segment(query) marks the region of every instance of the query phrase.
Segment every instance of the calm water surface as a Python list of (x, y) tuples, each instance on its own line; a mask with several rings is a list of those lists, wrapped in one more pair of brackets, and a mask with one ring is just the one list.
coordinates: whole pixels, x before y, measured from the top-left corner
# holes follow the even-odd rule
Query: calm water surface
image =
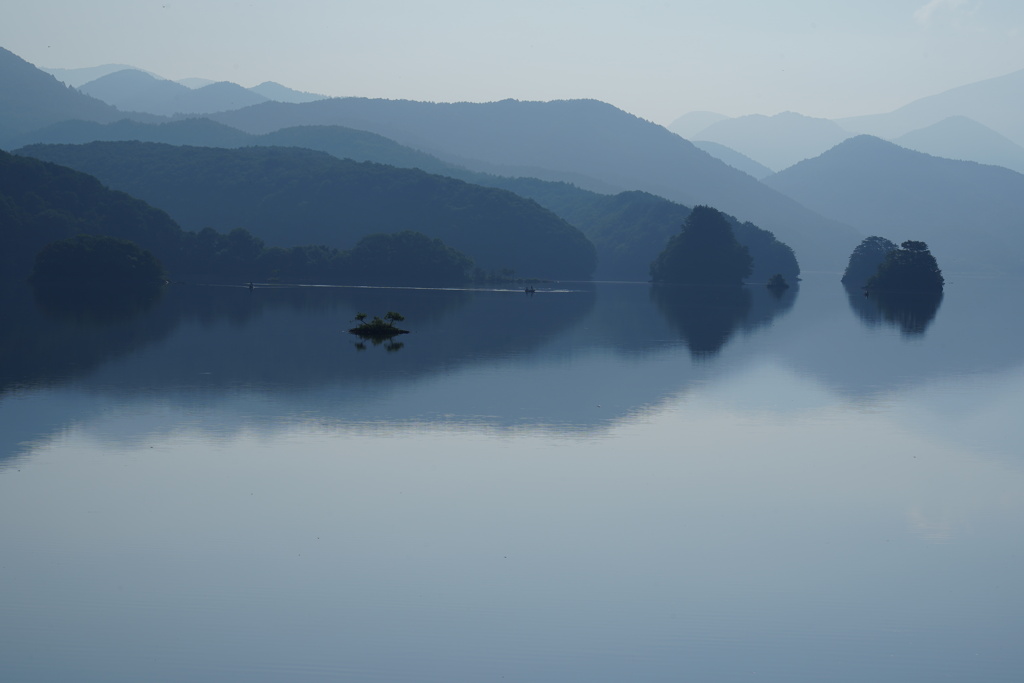
[[(16, 291), (1, 295), (6, 324), (0, 330), (0, 679), (7, 681), (874, 681), (1020, 681), (1024, 676), (1024, 427), (1024, 308), (1020, 283), (951, 276), (944, 300), (915, 307), (847, 295), (834, 276), (808, 276), (798, 292), (653, 290), (649, 285), (597, 284), (535, 293), (322, 288), (175, 287), (156, 300), (83, 309)], [(403, 312), (411, 334), (361, 349), (346, 331), (355, 312), (380, 313)]]

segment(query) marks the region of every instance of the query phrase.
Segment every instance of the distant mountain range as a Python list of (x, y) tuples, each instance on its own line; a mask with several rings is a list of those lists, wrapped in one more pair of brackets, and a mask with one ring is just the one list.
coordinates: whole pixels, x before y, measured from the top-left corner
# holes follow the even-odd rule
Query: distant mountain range
[(952, 116), (927, 127), (909, 132), (891, 141), (906, 148), (936, 156), (959, 160), (968, 160), (981, 163), (1001, 166), (1024, 174), (1024, 147), (1018, 145), (1006, 137), (979, 123), (965, 116)]
[(704, 111), (693, 111), (682, 115), (667, 126), (668, 129), (689, 140), (693, 140), (698, 133), (713, 124), (731, 118), (726, 115), (714, 112)]
[(71, 119), (80, 119), (99, 122), (111, 122), (124, 117), (116, 108), (67, 86), (7, 50), (0, 48), (0, 141), (0, 147), (7, 147), (16, 136), (55, 123)]
[(785, 112), (772, 116), (753, 115), (721, 120), (708, 126), (694, 135), (695, 140), (714, 142), (738, 151), (775, 171), (784, 169), (804, 159), (816, 156), (851, 136), (848, 132), (833, 121), (805, 116), (791, 112)]
[[(503, 188), (532, 199), (583, 231), (597, 247), (603, 271), (613, 277), (637, 278), (649, 250), (665, 231), (674, 232), (685, 213), (668, 228), (656, 223), (702, 203), (769, 230), (793, 248), (805, 270), (841, 271), (852, 248), (867, 234), (880, 234), (896, 241), (913, 237), (929, 242), (942, 265), (970, 271), (1024, 271), (1019, 240), (1019, 174), (1007, 169), (1024, 169), (1024, 71), (950, 90), (884, 114), (831, 121), (790, 113), (732, 118), (711, 112), (691, 112), (665, 129), (598, 101), (456, 103), (452, 104), (352, 98), (297, 101), (302, 94), (269, 82), (248, 90), (237, 85), (193, 82), (193, 89), (118, 64), (63, 76), (126, 107), (149, 107), (151, 111), (210, 111), (210, 121), (123, 111), (60, 82), (7, 51), (0, 50), (0, 146), (8, 149), (34, 142), (84, 142), (101, 139), (133, 139), (215, 147), (282, 146), (315, 148), (335, 156), (421, 169), (477, 185)], [(257, 103), (217, 112), (232, 96)], [(892, 140), (856, 137), (861, 131), (875, 132)], [(768, 166), (785, 170), (768, 176)]]
[(872, 136), (855, 136), (814, 159), (805, 160), (763, 181), (821, 213), (849, 222), (866, 234), (878, 235), (899, 243), (908, 239), (927, 241), (943, 270), (980, 273), (1024, 273), (1024, 175), (1000, 167), (946, 159), (909, 150)]
[(103, 101), (123, 111), (141, 112), (163, 116), (205, 114), (230, 110), (270, 101), (278, 101), (294, 103), (314, 101), (323, 97), (293, 90), (272, 82), (266, 82), (253, 88), (245, 88), (232, 82), (214, 82), (194, 88), (169, 80), (161, 79), (141, 70), (125, 69), (110, 73), (79, 86), (80, 91)]
[(777, 171), (826, 151), (843, 140), (858, 134), (871, 134), (920, 151), (952, 158), (1000, 165), (1022, 171), (1019, 149), (1024, 149), (1024, 119), (1019, 115), (1024, 109), (1024, 70), (1007, 75), (963, 86), (915, 101), (890, 113), (829, 120), (812, 118), (788, 112), (771, 116), (754, 115), (732, 118), (711, 112), (697, 111), (679, 117), (668, 128), (689, 140), (713, 142), (726, 147), (706, 147), (706, 151), (734, 166), (736, 152)]
[(701, 140), (692, 140), (695, 146), (727, 164), (750, 175), (759, 180), (775, 172), (766, 166), (735, 150), (720, 143)]
[(850, 227), (821, 217), (736, 169), (716, 159), (666, 129), (598, 101), (585, 100), (543, 102), (441, 103), (345, 98), (294, 105), (269, 102), (235, 111), (211, 115), (212, 119), (257, 135), (287, 127), (331, 124), (371, 131), (470, 169), (506, 176), (527, 176), (571, 182), (584, 188), (608, 194), (639, 189), (688, 206), (706, 204), (773, 232), (776, 237), (792, 247), (804, 268), (841, 270), (849, 253), (862, 236)]
[(888, 139), (893, 139), (918, 129), (928, 127), (952, 116), (966, 116), (1006, 137), (1018, 145), (1024, 146), (1024, 117), (1020, 116), (1024, 108), (1024, 69), (1006, 75), (969, 84), (917, 100), (888, 113), (837, 119), (836, 123), (853, 132), (869, 134)]
[(40, 70), (53, 76), (67, 85), (76, 88), (114, 72), (136, 68), (125, 64), (106, 64), (92, 67), (70, 68), (51, 68), (39, 67)]
[(193, 89), (171, 81), (159, 79), (139, 70), (127, 69), (106, 75), (79, 87), (80, 91), (112, 105), (123, 111), (143, 112), (163, 116), (172, 116), (176, 114), (202, 114), (239, 108), (268, 101), (264, 96), (232, 83), (214, 83), (197, 89)]

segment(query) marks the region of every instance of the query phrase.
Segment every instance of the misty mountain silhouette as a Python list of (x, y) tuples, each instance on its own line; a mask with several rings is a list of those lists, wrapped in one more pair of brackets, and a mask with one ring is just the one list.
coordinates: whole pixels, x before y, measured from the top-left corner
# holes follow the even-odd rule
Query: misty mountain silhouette
[[(300, 104), (265, 103), (237, 111), (213, 115), (212, 119), (254, 134), (300, 125), (341, 125), (374, 132), (466, 167), (506, 175), (526, 175), (551, 180), (566, 180), (597, 191), (643, 190), (687, 205), (706, 204), (770, 230), (793, 248), (803, 265), (841, 270), (849, 251), (860, 241), (857, 232), (849, 227), (824, 218), (707, 154), (666, 129), (601, 102), (586, 100), (544, 102), (438, 103), (347, 98)], [(585, 178), (599, 180), (600, 186), (587, 186)]]
[(74, 88), (78, 88), (84, 84), (115, 72), (130, 69), (146, 71), (126, 64), (105, 64), (92, 67), (66, 68), (54, 68), (38, 67), (43, 71), (54, 76), (60, 81)]
[(692, 141), (693, 136), (713, 124), (731, 118), (725, 115), (716, 112), (702, 111), (693, 111), (680, 116), (667, 126), (668, 129), (684, 138)]
[(915, 130), (929, 126), (952, 116), (966, 116), (1005, 136), (1017, 144), (1024, 146), (1024, 118), (1020, 114), (1024, 109), (1024, 68), (1009, 74), (965, 85), (919, 99), (888, 113), (836, 119), (838, 124), (849, 130), (891, 139)]
[(163, 116), (172, 116), (178, 114), (204, 114), (240, 108), (268, 101), (267, 97), (236, 84), (228, 82), (217, 82), (195, 89), (171, 81), (158, 78), (140, 70), (128, 69), (108, 74), (81, 86), (81, 91), (125, 111), (143, 112)]
[(786, 168), (802, 160), (816, 156), (852, 135), (836, 123), (828, 119), (814, 118), (791, 112), (784, 112), (773, 116), (753, 115), (721, 120), (694, 134), (692, 139), (718, 143), (738, 152), (775, 171)]
[(247, 89), (269, 100), (291, 103), (299, 103), (315, 101), (326, 98), (325, 96), (293, 89), (273, 81), (267, 81)]
[(1024, 273), (1024, 232), (1021, 228), (1024, 214), (1024, 175), (1004, 168), (935, 157), (910, 150), (871, 136), (855, 136), (816, 158), (807, 160), (762, 181), (823, 213), (899, 243), (907, 238), (926, 241), (944, 272), (954, 271)]
[(123, 113), (103, 102), (69, 87), (7, 50), (0, 48), (0, 92), (4, 93), (0, 99), (0, 147), (7, 148), (18, 135), (61, 121), (72, 119), (80, 119), (103, 122), (110, 122), (126, 117)]
[(936, 156), (1001, 166), (1024, 174), (1024, 147), (1016, 144), (1006, 137), (979, 123), (965, 116), (953, 116), (927, 127), (910, 132), (891, 141), (906, 148)]
[(749, 157), (723, 144), (704, 140), (692, 140), (695, 146), (727, 164), (750, 175), (759, 180), (772, 174), (773, 170)]

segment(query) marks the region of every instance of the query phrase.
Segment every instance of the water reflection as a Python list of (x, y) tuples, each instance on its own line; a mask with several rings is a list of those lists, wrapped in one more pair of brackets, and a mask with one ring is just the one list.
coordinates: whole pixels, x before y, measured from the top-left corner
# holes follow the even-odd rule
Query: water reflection
[(911, 337), (923, 335), (936, 316), (943, 299), (943, 292), (932, 293), (881, 291), (872, 291), (869, 295), (864, 289), (845, 287), (850, 306), (862, 321), (869, 327), (875, 327), (884, 322), (899, 329), (904, 336)]
[(164, 289), (159, 287), (113, 289), (106, 288), (102, 289), (56, 286), (34, 286), (33, 291), (35, 301), (46, 314), (72, 322), (83, 327), (95, 327), (128, 322), (149, 310), (159, 301)]
[[(687, 288), (612, 284), (525, 296), (520, 292), (309, 287), (170, 287), (160, 299), (126, 317), (61, 313), (36, 302), (30, 290), (0, 295), (5, 321), (0, 336), (0, 455), (26, 450), (23, 444), (85, 420), (102, 405), (112, 410), (150, 406), (212, 416), (202, 427), (227, 434), (253, 427), (270, 430), (282, 422), (315, 415), (326, 423), (432, 421), (578, 433), (604, 430), (615, 421), (640, 414), (763, 357), (843, 395), (869, 402), (898, 388), (923, 384), (938, 378), (1013, 367), (1024, 355), (1017, 341), (1024, 316), (998, 308), (1021, 305), (1014, 301), (998, 305), (987, 283), (960, 283), (948, 294), (938, 323), (910, 339), (868, 333), (847, 306), (869, 304), (875, 325), (894, 324), (875, 302), (845, 302), (831, 280), (811, 281), (777, 295), (762, 287), (702, 292)], [(377, 347), (348, 335), (356, 311), (401, 310), (412, 332), (400, 342)], [(935, 314), (915, 315), (908, 329), (924, 329)], [(1000, 324), (998, 334), (982, 332)]]
[(693, 358), (707, 360), (715, 357), (738, 329), (750, 330), (763, 325), (770, 325), (773, 318), (791, 308), (796, 298), (796, 288), (781, 290), (769, 290), (765, 288), (673, 285), (658, 284), (651, 286), (651, 298), (659, 310), (685, 342)]
[[(370, 337), (368, 339), (373, 347), (383, 346), (386, 352), (397, 352), (405, 346), (405, 342), (399, 342), (389, 338), (388, 339), (377, 337)], [(354, 348), (358, 351), (365, 351), (368, 349), (366, 341), (359, 341), (354, 343)]]

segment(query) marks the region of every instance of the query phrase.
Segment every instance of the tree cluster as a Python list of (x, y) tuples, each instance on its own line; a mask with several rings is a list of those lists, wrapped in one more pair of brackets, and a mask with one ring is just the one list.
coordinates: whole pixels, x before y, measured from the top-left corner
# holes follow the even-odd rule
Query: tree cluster
[(753, 261), (747, 248), (739, 244), (725, 215), (710, 206), (698, 206), (693, 209), (683, 225), (682, 232), (672, 237), (650, 267), (651, 278), (655, 282), (701, 285), (739, 285), (752, 273)]
[(942, 291), (944, 284), (944, 278), (935, 258), (930, 252), (925, 242), (909, 240), (903, 242), (899, 248), (889, 252), (874, 274), (867, 282), (867, 288), (871, 290), (925, 292), (933, 293)]
[(37, 255), (31, 279), (35, 284), (45, 286), (70, 286), (92, 289), (144, 288), (157, 287), (165, 282), (165, 274), (161, 264), (152, 253), (131, 242), (114, 238), (89, 235), (79, 235), (54, 242), (43, 248)]
[(853, 251), (841, 281), (845, 285), (852, 287), (865, 287), (868, 281), (876, 272), (889, 253), (897, 249), (897, 245), (888, 239), (878, 236), (868, 236)]
[(890, 240), (877, 236), (870, 236), (862, 241), (852, 253), (842, 279), (843, 284), (849, 287), (861, 287), (870, 290), (898, 292), (941, 292), (944, 285), (944, 278), (935, 258), (924, 241), (906, 240), (898, 247)]

